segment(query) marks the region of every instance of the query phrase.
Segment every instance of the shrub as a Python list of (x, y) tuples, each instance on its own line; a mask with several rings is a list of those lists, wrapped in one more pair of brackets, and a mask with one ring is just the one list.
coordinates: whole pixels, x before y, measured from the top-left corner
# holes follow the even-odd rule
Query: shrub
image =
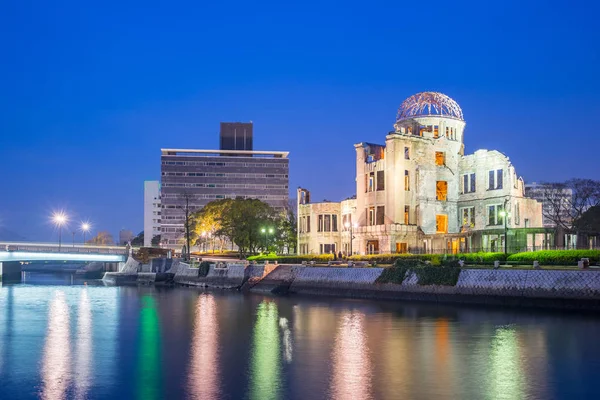
[(504, 253), (498, 252), (480, 252), (476, 253), (470, 253), (458, 254), (453, 257), (457, 259), (462, 259), (468, 264), (493, 264), (494, 261), (506, 261), (507, 257)]
[(589, 258), (591, 263), (598, 263), (600, 260), (600, 250), (543, 250), (541, 251), (525, 252), (513, 254), (508, 257), (508, 262), (517, 262), (530, 264), (537, 260), (542, 265), (563, 265), (576, 264), (582, 258)]
[(455, 286), (458, 280), (460, 273), (460, 268), (439, 266), (424, 266), (411, 270), (418, 276), (418, 285), (434, 285)]
[(443, 266), (436, 266), (429, 264), (417, 259), (397, 259), (393, 267), (387, 268), (383, 270), (381, 275), (377, 278), (376, 283), (388, 283), (401, 284), (409, 276), (410, 272), (414, 272), (417, 276), (419, 285), (436, 285), (455, 286), (458, 280), (461, 271), (458, 267), (458, 260), (445, 260), (439, 261), (446, 264)]
[(333, 260), (333, 255), (329, 254), (315, 255), (282, 255), (278, 256), (274, 254), (270, 254), (268, 255), (260, 255), (248, 257), (248, 261), (254, 261), (258, 262), (265, 261), (276, 261), (279, 263), (300, 264), (304, 261), (308, 262), (313, 261), (320, 263), (326, 263), (331, 260)]
[(208, 261), (204, 261), (199, 264), (198, 272), (198, 276), (201, 277), (206, 277), (208, 274), (210, 268), (210, 264)]
[(413, 259), (425, 261), (430, 261), (435, 258), (440, 259), (440, 255), (436, 254), (419, 254), (421, 255), (405, 253), (401, 254), (395, 253), (397, 254), (383, 254), (361, 255), (355, 255), (348, 257), (349, 260), (356, 261), (365, 261), (373, 263), (382, 264), (394, 264), (396, 260), (403, 259)]

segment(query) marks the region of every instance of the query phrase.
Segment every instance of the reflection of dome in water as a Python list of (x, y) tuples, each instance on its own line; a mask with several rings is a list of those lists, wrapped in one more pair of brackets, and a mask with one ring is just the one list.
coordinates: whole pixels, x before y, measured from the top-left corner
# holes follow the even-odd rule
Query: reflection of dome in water
[(462, 111), (459, 105), (451, 98), (439, 92), (422, 92), (408, 97), (399, 107), (396, 120), (398, 122), (407, 119), (424, 116), (434, 116), (445, 117), (464, 120)]

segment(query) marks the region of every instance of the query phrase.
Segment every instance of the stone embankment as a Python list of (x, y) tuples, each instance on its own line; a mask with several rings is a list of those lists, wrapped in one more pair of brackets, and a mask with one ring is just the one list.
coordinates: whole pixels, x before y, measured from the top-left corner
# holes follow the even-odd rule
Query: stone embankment
[(508, 270), (462, 269), (455, 286), (420, 284), (418, 276), (410, 270), (401, 284), (391, 283), (378, 283), (384, 268), (352, 268), (314, 267), (299, 265), (246, 265), (239, 263), (211, 264), (206, 276), (199, 276), (199, 269), (173, 259), (169, 270), (164, 273), (146, 272), (141, 264), (130, 258), (117, 273), (106, 273), (104, 280), (111, 284), (150, 284), (160, 281), (171, 281), (178, 285), (228, 289), (239, 289), (243, 291), (279, 294), (283, 293), (408, 300), (419, 300), (445, 302), (562, 308), (600, 309), (600, 271), (588, 270), (583, 271), (569, 270)]

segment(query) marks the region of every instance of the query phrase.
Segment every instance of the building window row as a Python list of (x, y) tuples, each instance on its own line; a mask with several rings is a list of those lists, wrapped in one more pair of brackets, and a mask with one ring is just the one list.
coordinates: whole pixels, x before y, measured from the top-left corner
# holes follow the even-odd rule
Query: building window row
[(366, 188), (365, 192), (381, 191), (385, 190), (385, 172), (382, 170), (378, 171), (375, 171), (365, 174), (365, 178)]
[(318, 214), (318, 232), (338, 232), (337, 214)]
[(456, 137), (457, 135), (456, 128), (450, 127), (446, 127), (446, 137), (451, 140), (457, 140)]
[(218, 162), (196, 161), (162, 161), (162, 165), (185, 166), (193, 166), (226, 167), (271, 167), (288, 168), (288, 163), (281, 163), (277, 162), (269, 163), (259, 163), (237, 162)]
[(226, 188), (249, 189), (288, 189), (288, 185), (276, 185), (254, 184), (237, 184), (209, 183), (163, 183), (163, 187), (175, 187), (198, 188)]
[(378, 225), (385, 225), (385, 206), (376, 206), (371, 207), (367, 208), (366, 212), (367, 218), (367, 225), (373, 226)]
[(465, 174), (463, 175), (462, 184), (462, 192), (463, 194), (476, 192), (476, 175), (475, 173), (471, 173), (469, 174)]
[(503, 172), (502, 168), (497, 170), (490, 170), (488, 175), (489, 177), (489, 181), (488, 190), (493, 190), (502, 189), (503, 187)]
[(488, 225), (492, 226), (497, 225), (503, 225), (504, 223), (504, 207), (501, 203), (496, 205), (489, 205), (488, 208)]
[(300, 218), (300, 222), (299, 233), (310, 233), (311, 229), (310, 228), (310, 216), (303, 216)]
[(288, 178), (288, 174), (275, 174), (253, 173), (223, 173), (201, 172), (185, 172), (163, 171), (162, 176), (194, 177), (214, 177), (237, 178), (252, 178), (259, 179), (274, 178), (278, 178), (283, 179)]
[(335, 253), (336, 251), (336, 247), (335, 243), (331, 244), (320, 244), (320, 253), (322, 254), (326, 254)]
[[(232, 199), (239, 198), (249, 199), (272, 200), (288, 200), (288, 196), (282, 195), (247, 195), (225, 194), (227, 195), (219, 194), (193, 194), (195, 199), (206, 199), (210, 200), (215, 199), (221, 199), (228, 198)], [(169, 198), (176, 199), (180, 199), (181, 195), (182, 194), (176, 193), (172, 194), (168, 194)], [(163, 204), (161, 208), (180, 208), (179, 206), (169, 205)], [(165, 198), (167, 195), (165, 193)]]

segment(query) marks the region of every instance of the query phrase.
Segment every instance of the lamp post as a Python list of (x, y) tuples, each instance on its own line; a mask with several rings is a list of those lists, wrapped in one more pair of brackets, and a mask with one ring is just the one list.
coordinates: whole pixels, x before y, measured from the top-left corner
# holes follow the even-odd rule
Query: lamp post
[(271, 234), (274, 232), (273, 228), (268, 228), (268, 229), (263, 227), (262, 229), (261, 227), (261, 233), (263, 233), (265, 237), (265, 251), (268, 252), (268, 238), (267, 234)]
[(350, 237), (350, 241), (349, 239), (350, 244), (349, 249), (350, 256), (354, 255), (353, 254), (353, 238), (354, 240), (353, 232), (353, 228), (357, 226), (357, 224), (351, 224), (350, 222), (346, 222), (344, 226), (347, 228), (345, 229), (349, 229)]
[(81, 225), (81, 230), (83, 234), (83, 243), (85, 246), (86, 240), (86, 234), (90, 229), (90, 224), (86, 222), (83, 222)]
[(67, 222), (67, 217), (62, 211), (53, 214), (53, 221), (55, 225), (59, 228), (59, 238), (58, 247), (59, 253), (61, 249), (62, 233), (62, 229), (63, 225)]
[(504, 250), (505, 255), (507, 255), (508, 236), (507, 233), (508, 230), (507, 225), (507, 217), (510, 215), (504, 210), (500, 212), (499, 215), (503, 217), (504, 225)]

